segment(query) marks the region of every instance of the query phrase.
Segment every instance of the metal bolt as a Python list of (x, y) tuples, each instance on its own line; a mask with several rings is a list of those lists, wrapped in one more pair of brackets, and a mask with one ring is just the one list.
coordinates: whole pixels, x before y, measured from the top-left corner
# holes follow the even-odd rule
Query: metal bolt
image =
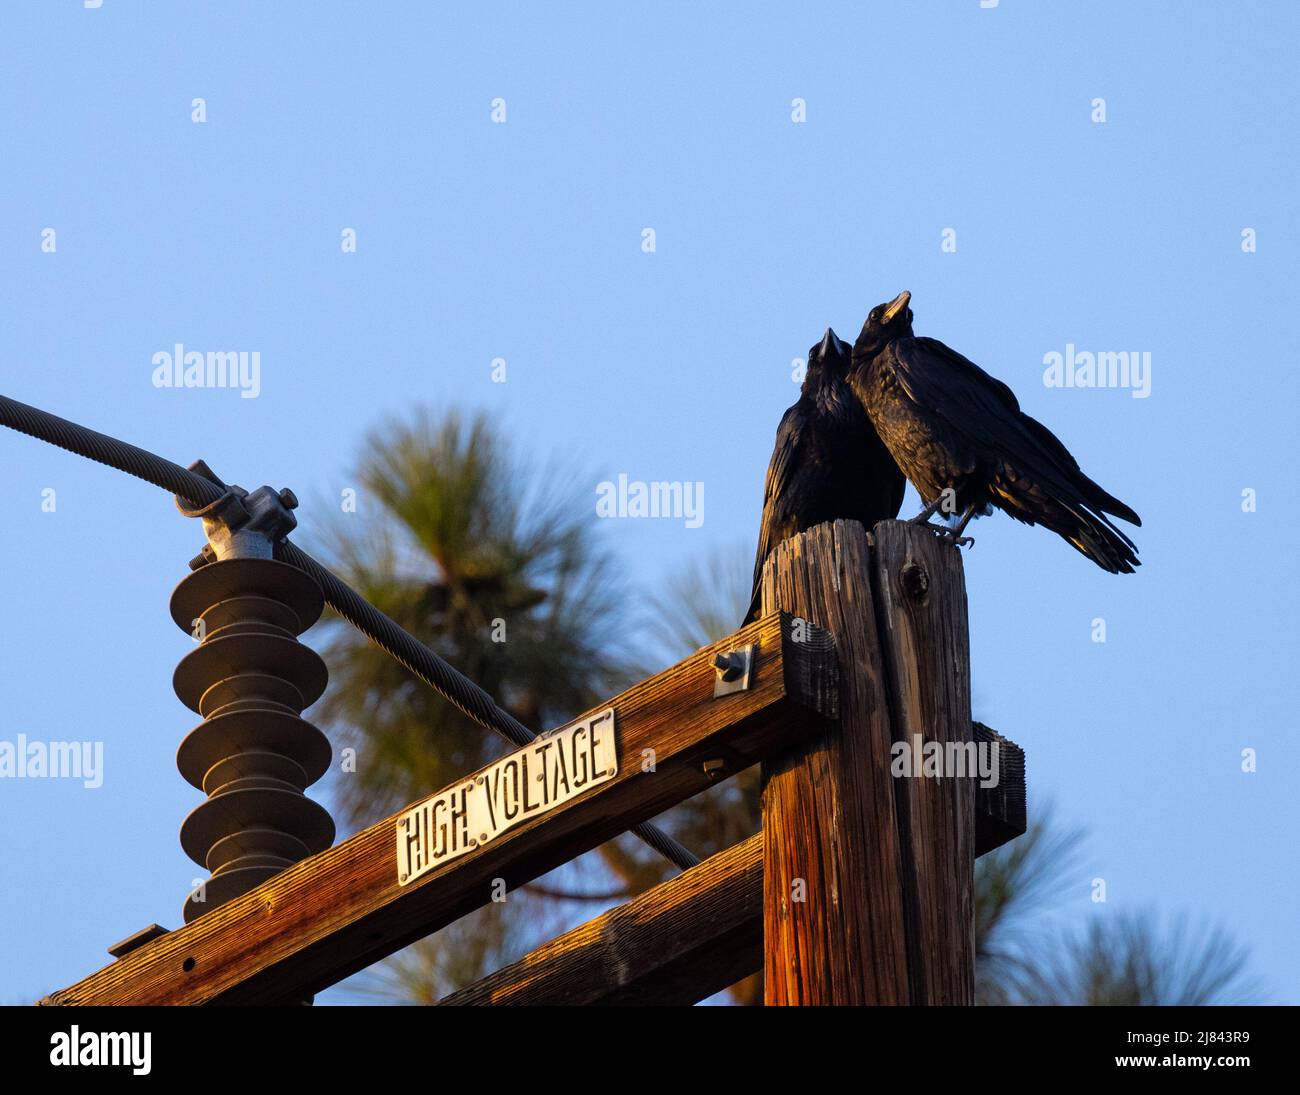
[(278, 496), (283, 505), (290, 510), (296, 509), (299, 505), (299, 501), (294, 493), (291, 489), (286, 487), (281, 489), (278, 493)]
[(736, 680), (742, 675), (743, 669), (735, 652), (724, 653), (720, 652), (714, 655), (713, 663), (715, 670), (721, 680), (730, 682)]

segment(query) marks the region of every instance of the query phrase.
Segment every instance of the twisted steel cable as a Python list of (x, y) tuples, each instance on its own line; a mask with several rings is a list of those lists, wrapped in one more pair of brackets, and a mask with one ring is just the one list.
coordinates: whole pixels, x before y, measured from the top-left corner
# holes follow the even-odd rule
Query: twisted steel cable
[[(500, 707), (486, 691), (465, 676), (301, 549), (284, 539), (276, 545), (275, 557), (306, 572), (319, 583), (327, 603), (368, 638), (474, 722), (502, 736), (519, 748), (537, 736), (518, 720)], [(215, 501), (225, 493), (217, 484), (163, 457), (0, 394), (0, 424), (149, 482), (201, 508)], [(682, 870), (700, 863), (699, 858), (657, 826), (641, 822), (630, 831)]]

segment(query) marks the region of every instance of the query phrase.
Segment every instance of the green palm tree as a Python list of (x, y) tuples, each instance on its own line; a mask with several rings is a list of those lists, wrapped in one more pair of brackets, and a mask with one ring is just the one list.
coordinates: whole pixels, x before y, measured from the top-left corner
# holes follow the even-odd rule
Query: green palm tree
[(975, 861), (975, 935), (977, 1004), (1011, 1004), (1022, 986), (1034, 977), (1039, 953), (1036, 945), (1044, 918), (1060, 905), (1062, 895), (1078, 873), (1078, 852), (1082, 839), (1081, 831), (1064, 829), (1055, 823), (1051, 809), (1045, 808), (1022, 836)]
[(1181, 916), (1166, 920), (1150, 909), (1111, 913), (1105, 905), (1096, 905), (1088, 922), (1062, 922), (1057, 912), (1069, 890), (1078, 887), (1078, 849), (1083, 833), (1060, 828), (1048, 809), (1025, 835), (976, 861), (976, 938), (977, 1002), (982, 1004), (1107, 1006), (1112, 1005), (1154, 1006), (1259, 1003), (1262, 988), (1249, 971), (1246, 950), (1221, 929)]

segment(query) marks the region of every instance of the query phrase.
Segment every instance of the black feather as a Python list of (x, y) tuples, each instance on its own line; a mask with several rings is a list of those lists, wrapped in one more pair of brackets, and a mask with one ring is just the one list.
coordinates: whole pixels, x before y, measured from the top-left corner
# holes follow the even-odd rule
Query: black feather
[(765, 484), (764, 503), (754, 570), (753, 595), (745, 623), (757, 617), (760, 611), (762, 567), (771, 551), (784, 540), (820, 523), (840, 519), (858, 520), (869, 530), (879, 521), (897, 517), (905, 489), (904, 477), (877, 435), (868, 416), (845, 382), (851, 362), (851, 349), (828, 328), (822, 342), (809, 351), (807, 370), (798, 401), (786, 411), (780, 422)]

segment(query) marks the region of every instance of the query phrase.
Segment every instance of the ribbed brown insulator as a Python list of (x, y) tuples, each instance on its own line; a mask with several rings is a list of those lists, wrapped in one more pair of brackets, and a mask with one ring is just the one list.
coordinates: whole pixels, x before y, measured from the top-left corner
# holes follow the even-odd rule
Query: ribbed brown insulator
[(302, 793), (328, 769), (332, 751), (322, 731), (300, 717), (300, 712), (320, 697), (327, 681), (326, 666), (317, 653), (296, 639), (320, 617), (324, 600), (316, 581), (293, 566), (267, 559), (232, 558), (203, 565), (179, 584), (170, 601), (171, 616), (184, 631), (203, 636), (200, 644), (179, 663), (172, 682), (179, 699), (205, 719), (181, 742), (176, 763), (185, 779), (209, 796), (185, 818), (180, 835), (183, 850), (213, 876), (190, 895), (183, 908), (186, 922), (251, 889), (292, 864), (331, 845), (336, 831), (328, 811)]

